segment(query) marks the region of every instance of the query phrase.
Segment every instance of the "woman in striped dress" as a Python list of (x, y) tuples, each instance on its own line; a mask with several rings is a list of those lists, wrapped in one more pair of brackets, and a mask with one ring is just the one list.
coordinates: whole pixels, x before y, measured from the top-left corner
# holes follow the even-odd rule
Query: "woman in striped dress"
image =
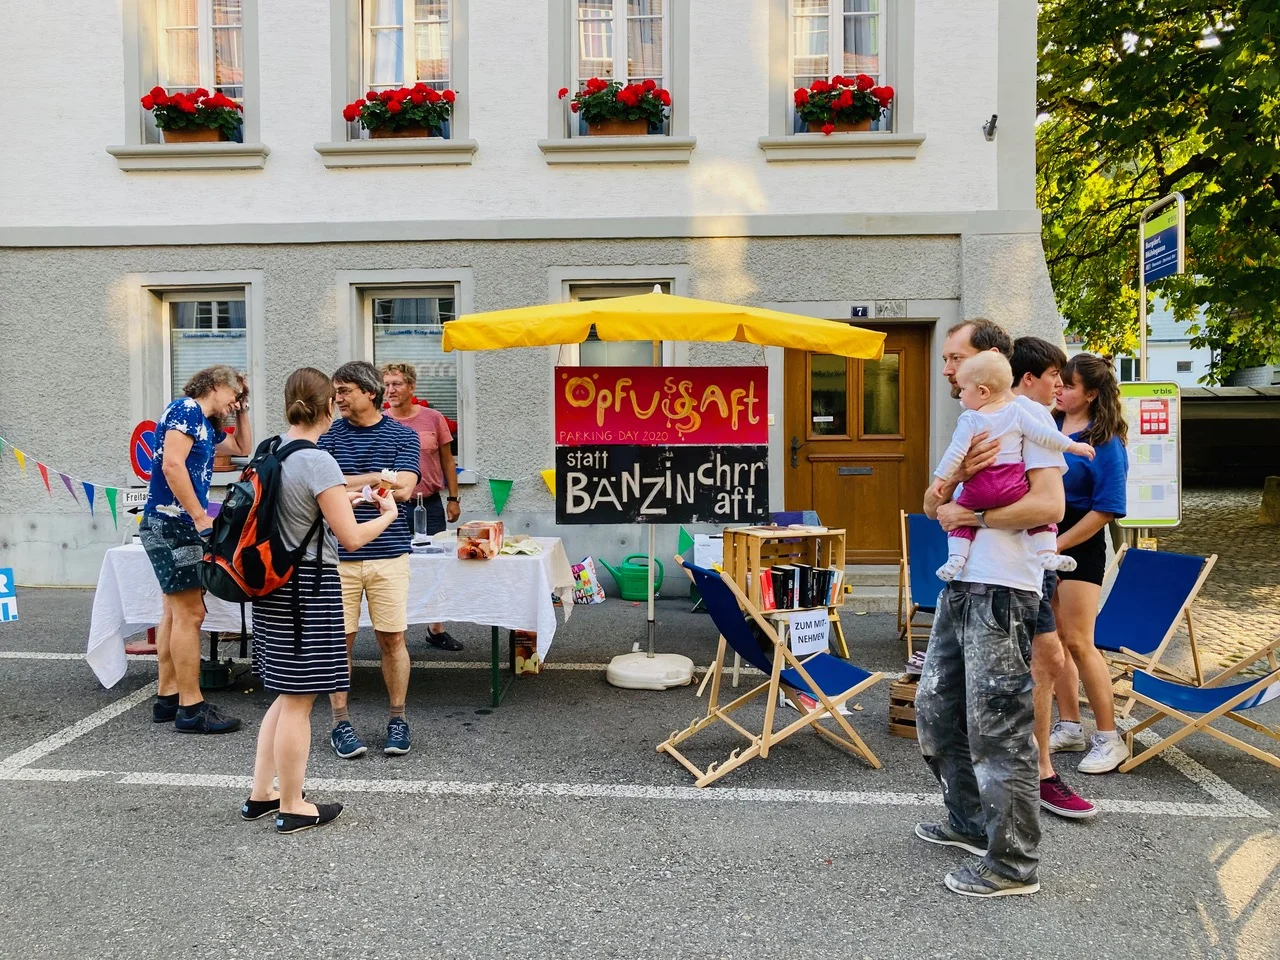
[[(331, 822), (341, 813), (342, 804), (314, 804), (304, 800), (302, 788), (311, 740), (310, 715), (316, 696), (350, 689), (350, 679), (338, 569), (337, 543), (353, 551), (379, 536), (397, 517), (397, 506), (390, 497), (376, 497), (380, 516), (362, 523), (356, 521), (351, 501), (342, 472), (331, 455), (319, 449), (297, 449), (282, 461), (276, 523), (285, 546), (294, 551), (307, 540), (302, 557), (295, 568), (298, 590), (290, 583), (253, 604), (254, 662), (265, 688), (278, 694), (262, 722), (257, 745), (253, 790), (240, 811), (244, 820), (255, 820), (275, 812), (277, 833), (290, 833)], [(329, 376), (314, 368), (300, 368), (289, 377), (285, 389), (285, 414), (290, 426), (280, 442), (315, 441), (329, 429), (334, 417), (334, 389)], [(300, 617), (301, 638), (294, 628)]]

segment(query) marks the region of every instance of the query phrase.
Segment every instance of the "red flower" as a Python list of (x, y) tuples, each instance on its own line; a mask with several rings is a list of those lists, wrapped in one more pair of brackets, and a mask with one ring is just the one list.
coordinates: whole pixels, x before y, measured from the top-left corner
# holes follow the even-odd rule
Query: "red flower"
[(388, 112), (394, 115), (402, 111), (403, 107), (401, 102), (397, 100), (391, 100), (385, 104)]
[(802, 87), (795, 90), (793, 96), (796, 107), (802, 106), (808, 102), (809, 98), (809, 91), (805, 88)]
[(412, 103), (416, 105), (420, 105), (427, 101), (427, 95), (424, 93), (416, 90), (409, 96)]
[(643, 91), (650, 92), (657, 90), (657, 85), (655, 81), (651, 79), (647, 79), (642, 82)]
[(876, 96), (880, 102), (882, 107), (887, 107), (892, 100), (895, 94), (894, 89), (890, 86), (886, 85), (878, 88), (880, 92)]
[(671, 96), (667, 90), (659, 88), (656, 93), (663, 105), (669, 107), (671, 104)]
[(452, 89), (447, 89), (441, 92), (441, 98), (446, 102), (452, 104), (456, 101), (456, 94)]
[(167, 96), (166, 92), (162, 86), (154, 86), (149, 92), (149, 94), (153, 99), (158, 100)]
[(141, 103), (145, 110), (150, 111), (154, 109), (155, 104), (153, 98), (149, 95), (141, 98)]
[(342, 114), (345, 121), (350, 122), (354, 122), (357, 118), (359, 111), (358, 107), (354, 103), (345, 107)]
[(828, 92), (831, 88), (829, 84), (825, 80), (818, 79), (813, 82), (810, 88), (811, 92), (820, 93)]
[(433, 104), (440, 102), (443, 98), (441, 93), (429, 88), (424, 95), (427, 102)]
[(853, 95), (852, 90), (845, 88), (841, 94), (833, 101), (833, 107), (838, 110), (846, 109), (852, 106), (853, 102)]
[(855, 79), (856, 88), (860, 91), (869, 91), (875, 84), (874, 80), (870, 77), (864, 74), (859, 74)]
[(829, 136), (835, 129), (833, 123), (825, 123), (821, 129), (823, 134)]
[(569, 92), (567, 87), (561, 87), (558, 92), (558, 99), (564, 99)]
[(417, 82), (413, 88), (413, 92), (419, 92), (424, 93), (430, 88), (423, 82)]
[(203, 98), (210, 96), (209, 91), (203, 88), (197, 88), (192, 95), (197, 98)]
[(570, 109), (572, 113), (577, 113), (579, 109), (579, 105), (577, 101), (570, 102)]
[(379, 97), (378, 93), (370, 89), (365, 96), (367, 101), (377, 101)]
[(831, 83), (836, 86), (847, 85), (848, 83), (847, 78), (840, 75), (837, 75), (832, 78)]

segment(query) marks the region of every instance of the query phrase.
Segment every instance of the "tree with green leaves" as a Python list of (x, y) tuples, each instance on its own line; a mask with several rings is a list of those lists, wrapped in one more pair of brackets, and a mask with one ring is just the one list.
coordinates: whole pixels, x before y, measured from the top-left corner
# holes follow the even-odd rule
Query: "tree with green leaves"
[(1177, 319), (1191, 322), (1192, 345), (1215, 351), (1208, 380), (1218, 383), (1240, 367), (1280, 362), (1280, 2), (1276, 0), (1194, 3), (1184, 0), (1041, 0), (1039, 26), (1038, 203), (1043, 212), (1046, 256), (1061, 312), (1091, 350), (1109, 355), (1137, 352), (1137, 224), (1141, 210), (1171, 191), (1181, 191), (1187, 204), (1187, 273), (1158, 282), (1156, 292), (1168, 299)]

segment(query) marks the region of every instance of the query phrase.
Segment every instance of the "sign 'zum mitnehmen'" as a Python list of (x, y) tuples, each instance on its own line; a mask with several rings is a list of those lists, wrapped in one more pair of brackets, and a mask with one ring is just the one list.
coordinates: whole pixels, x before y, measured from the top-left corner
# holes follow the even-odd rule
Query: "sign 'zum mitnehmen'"
[(740, 524), (768, 520), (768, 446), (672, 446), (595, 445), (556, 448), (556, 521), (562, 524), (611, 523), (689, 523)]

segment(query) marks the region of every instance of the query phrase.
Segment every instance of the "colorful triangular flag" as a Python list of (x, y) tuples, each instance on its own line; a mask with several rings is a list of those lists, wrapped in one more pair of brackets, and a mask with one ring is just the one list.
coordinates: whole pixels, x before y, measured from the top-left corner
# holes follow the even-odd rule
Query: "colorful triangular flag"
[(106, 487), (104, 491), (109, 504), (113, 521), (113, 526), (118, 530), (117, 507), (117, 496), (118, 492), (116, 488)]
[(694, 546), (694, 539), (682, 525), (679, 529), (678, 540), (678, 547), (677, 552), (683, 554)]
[(25, 472), (25, 456), (22, 451), (15, 447), (11, 448), (21, 469)]
[(47, 466), (41, 462), (37, 462), (37, 466), (48, 495), (51, 496), (51, 490)]
[(556, 494), (556, 473), (554, 468), (549, 468), (541, 471), (541, 476), (553, 498)]
[(79, 499), (75, 492), (71, 482), (71, 478), (64, 473), (59, 472), (59, 475), (64, 485), (68, 491), (76, 501), (78, 503)]
[(494, 503), (496, 514), (500, 516), (509, 498), (512, 486), (514, 481), (507, 479), (500, 479), (490, 478), (488, 482), (490, 487), (491, 493)]
[(80, 481), (84, 490), (87, 502), (91, 513), (91, 517), (95, 517), (95, 490), (94, 485), (88, 482)]

